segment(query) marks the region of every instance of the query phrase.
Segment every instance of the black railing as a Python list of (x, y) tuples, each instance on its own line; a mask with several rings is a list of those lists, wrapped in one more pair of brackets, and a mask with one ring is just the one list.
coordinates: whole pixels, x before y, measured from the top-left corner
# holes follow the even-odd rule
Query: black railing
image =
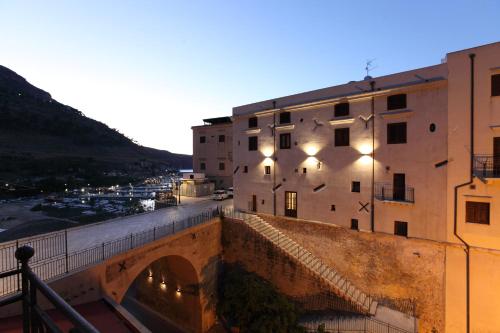
[(11, 296), (0, 301), (0, 307), (17, 302), (22, 302), (22, 317), (23, 333), (29, 333), (62, 332), (62, 329), (58, 327), (53, 319), (39, 306), (38, 299), (39, 295), (45, 297), (51, 305), (65, 317), (74, 326), (73, 331), (80, 333), (98, 333), (98, 330), (67, 303), (53, 290), (46, 284), (31, 269), (28, 263), (35, 253), (32, 247), (24, 245), (15, 250), (15, 257), (19, 263), (20, 268), (11, 271), (0, 273), (0, 278), (5, 278), (13, 276), (20, 279), (21, 290), (18, 294)]
[(414, 192), (414, 188), (406, 186), (399, 187), (395, 187), (391, 184), (387, 183), (375, 183), (375, 198), (379, 200), (386, 201), (404, 202), (411, 203), (415, 203)]
[(318, 318), (305, 318), (300, 321), (300, 323), (306, 330), (306, 332), (317, 332), (321, 331), (331, 333), (410, 333), (412, 332), (384, 322), (379, 321), (371, 317), (365, 316), (345, 316), (337, 317), (331, 317), (326, 319)]
[[(152, 228), (139, 233), (132, 233), (124, 237), (111, 241), (102, 243), (93, 247), (74, 252), (68, 252), (67, 243), (67, 232), (62, 232), (36, 237), (21, 241), (8, 243), (0, 247), (0, 297), (21, 290), (20, 278), (17, 274), (5, 275), (1, 272), (12, 271), (20, 268), (14, 256), (16, 249), (21, 248), (23, 244), (34, 245), (35, 253), (32, 262), (31, 269), (43, 280), (54, 278), (83, 267), (101, 262), (113, 256), (192, 227), (203, 223), (219, 215), (222, 207), (216, 209), (212, 209), (197, 215)], [(41, 249), (42, 255), (37, 256), (36, 252), (42, 246), (53, 246), (55, 249)]]
[(500, 155), (484, 155), (474, 155), (473, 171), (475, 176), (482, 178), (500, 178)]

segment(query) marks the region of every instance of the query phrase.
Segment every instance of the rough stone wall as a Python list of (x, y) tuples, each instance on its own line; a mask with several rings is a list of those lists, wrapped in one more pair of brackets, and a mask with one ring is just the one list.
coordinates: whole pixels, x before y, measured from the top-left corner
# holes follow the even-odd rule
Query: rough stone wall
[(407, 238), (377, 233), (368, 233), (355, 231), (332, 225), (315, 222), (263, 215), (261, 217), (286, 234), (337, 270), (363, 291), (373, 295), (383, 304), (401, 311), (409, 312), (414, 307), (415, 314), (419, 320), (419, 332), (431, 332), (434, 328), (439, 332), (444, 332), (445, 310), (445, 275), (446, 245), (442, 243)]

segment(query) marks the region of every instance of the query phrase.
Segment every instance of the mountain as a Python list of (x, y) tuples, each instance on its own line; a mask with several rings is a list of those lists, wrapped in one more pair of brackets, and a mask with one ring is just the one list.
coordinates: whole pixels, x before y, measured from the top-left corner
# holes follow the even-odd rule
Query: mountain
[(85, 116), (81, 111), (53, 100), (50, 94), (34, 86), (13, 71), (0, 65), (0, 180), (17, 179), (42, 179), (48, 177), (75, 177), (87, 180), (89, 174), (94, 177), (98, 175), (115, 174), (131, 176), (145, 176), (154, 175), (166, 168), (190, 168), (192, 164), (191, 156), (140, 146), (124, 135), (102, 123)]

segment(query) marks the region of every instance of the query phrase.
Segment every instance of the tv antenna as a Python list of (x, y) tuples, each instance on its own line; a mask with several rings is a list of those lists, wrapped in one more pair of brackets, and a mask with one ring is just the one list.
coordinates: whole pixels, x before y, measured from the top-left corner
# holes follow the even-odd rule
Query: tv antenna
[(373, 63), (376, 59), (369, 59), (367, 60), (366, 61), (366, 65), (365, 67), (366, 75), (365, 79), (371, 79), (370, 72), (374, 70), (378, 66), (374, 66)]

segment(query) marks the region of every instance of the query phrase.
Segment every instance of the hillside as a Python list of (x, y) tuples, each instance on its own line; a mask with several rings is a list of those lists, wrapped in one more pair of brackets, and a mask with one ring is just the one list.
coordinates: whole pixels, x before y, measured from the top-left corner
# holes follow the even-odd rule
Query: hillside
[(152, 175), (167, 168), (190, 168), (192, 163), (191, 156), (167, 152), (137, 145), (124, 135), (102, 123), (87, 117), (80, 111), (53, 100), (50, 94), (32, 85), (13, 71), (0, 65), (0, 180), (17, 180), (61, 176), (85, 178), (89, 175), (122, 174), (135, 176), (144, 175)]

